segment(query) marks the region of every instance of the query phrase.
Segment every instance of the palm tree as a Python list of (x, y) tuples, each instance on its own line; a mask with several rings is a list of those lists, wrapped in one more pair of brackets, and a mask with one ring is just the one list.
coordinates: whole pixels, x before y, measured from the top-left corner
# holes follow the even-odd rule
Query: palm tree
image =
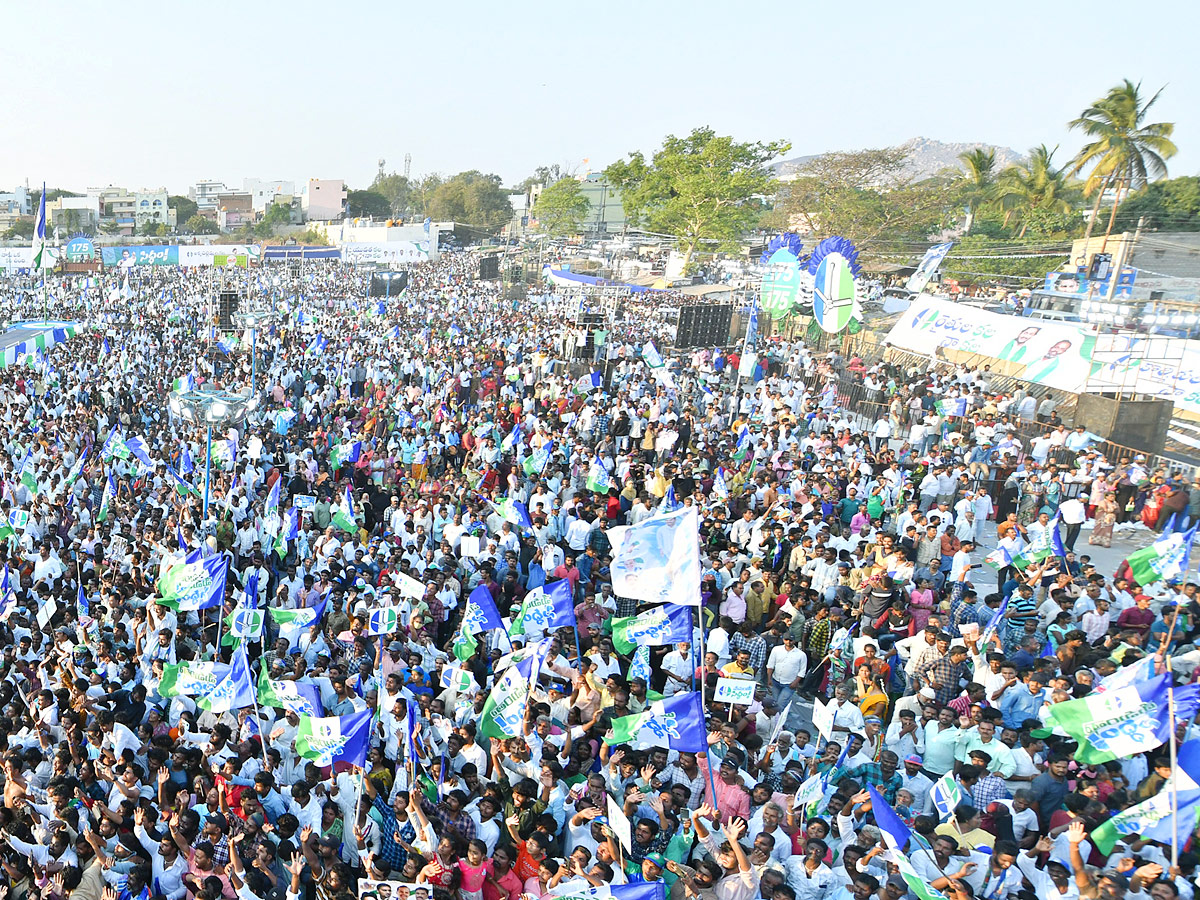
[(1023, 222), (1017, 237), (1023, 237), (1029, 224), (1024, 213), (1035, 209), (1049, 213), (1068, 213), (1072, 207), (1068, 196), (1070, 189), (1065, 171), (1053, 168), (1052, 158), (1057, 149), (1050, 150), (1044, 144), (1030, 150), (1028, 163), (1010, 166), (1000, 173), (996, 187), (996, 196), (1005, 212), (1004, 223), (1006, 227), (1012, 215)]
[(957, 155), (965, 170), (960, 182), (962, 193), (967, 205), (968, 213), (964, 233), (969, 235), (976, 212), (979, 206), (991, 199), (995, 186), (995, 149), (976, 148)]
[(1093, 139), (1082, 148), (1072, 163), (1071, 174), (1075, 174), (1092, 165), (1085, 187), (1086, 195), (1095, 192), (1096, 198), (1086, 229), (1085, 246), (1090, 238), (1103, 196), (1109, 188), (1115, 188), (1114, 200), (1105, 235), (1106, 242), (1123, 195), (1142, 188), (1151, 180), (1164, 176), (1167, 171), (1166, 161), (1178, 151), (1172, 139), (1174, 123), (1145, 124), (1146, 116), (1161, 94), (1161, 89), (1145, 102), (1140, 94), (1141, 85), (1126, 79), (1070, 123), (1070, 128), (1082, 130)]

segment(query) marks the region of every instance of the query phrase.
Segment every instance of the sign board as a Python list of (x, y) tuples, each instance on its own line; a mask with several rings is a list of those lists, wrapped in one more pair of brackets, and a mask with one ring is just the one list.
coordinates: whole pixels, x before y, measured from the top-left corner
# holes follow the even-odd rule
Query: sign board
[(43, 630), (46, 630), (50, 622), (57, 611), (57, 603), (53, 598), (49, 598), (38, 610), (36, 618), (39, 625)]
[(292, 506), (298, 510), (308, 512), (312, 511), (315, 507), (317, 499), (315, 495), (307, 495), (299, 494), (292, 497)]
[(425, 584), (418, 580), (409, 576), (402, 572), (396, 572), (392, 573), (392, 579), (395, 586), (400, 589), (401, 595), (419, 600), (425, 596), (426, 590)]
[(631, 851), (632, 831), (631, 824), (622, 807), (612, 797), (606, 793), (608, 823), (621, 844), (627, 851)]
[(463, 535), (460, 540), (460, 553), (463, 558), (475, 559), (479, 557), (481, 550), (481, 541), (479, 537), (470, 535)]
[(829, 740), (832, 733), (834, 718), (834, 713), (832, 702), (825, 704), (816, 698), (813, 705), (812, 724), (819, 734)]
[(747, 678), (723, 678), (718, 679), (714, 698), (715, 702), (729, 703), (743, 705), (748, 705), (753, 702), (757, 682)]

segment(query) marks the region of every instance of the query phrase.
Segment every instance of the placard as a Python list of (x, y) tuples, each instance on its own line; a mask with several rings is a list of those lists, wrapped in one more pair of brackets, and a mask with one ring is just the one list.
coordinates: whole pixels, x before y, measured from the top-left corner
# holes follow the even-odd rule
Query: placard
[(460, 555), (465, 558), (474, 559), (479, 557), (481, 550), (481, 540), (479, 537), (470, 535), (463, 535), (460, 540)]
[(425, 596), (426, 590), (425, 584), (418, 580), (409, 576), (402, 572), (397, 571), (392, 573), (392, 579), (394, 584), (400, 591), (402, 595), (413, 599), (420, 600)]
[(831, 736), (834, 722), (834, 713), (832, 701), (827, 705), (816, 699), (813, 704), (812, 723), (818, 734), (829, 740)]
[(964, 622), (959, 625), (960, 634), (963, 640), (977, 640), (979, 636), (980, 627), (978, 623)]
[(315, 495), (308, 495), (298, 494), (293, 496), (292, 501), (292, 505), (295, 509), (306, 512), (314, 509), (316, 504), (317, 499)]
[(432, 893), (431, 886), (405, 883), (397, 881), (377, 881), (360, 879), (358, 883), (358, 900), (430, 900)]
[(45, 631), (57, 611), (57, 603), (52, 597), (38, 609), (36, 619), (40, 627)]
[(757, 682), (751, 679), (743, 678), (722, 677), (718, 679), (714, 697), (714, 701), (742, 705), (748, 705), (753, 702)]
[(606, 794), (608, 823), (621, 844), (627, 852), (631, 852), (632, 830), (630, 820), (625, 814), (621, 805), (617, 804), (610, 794)]

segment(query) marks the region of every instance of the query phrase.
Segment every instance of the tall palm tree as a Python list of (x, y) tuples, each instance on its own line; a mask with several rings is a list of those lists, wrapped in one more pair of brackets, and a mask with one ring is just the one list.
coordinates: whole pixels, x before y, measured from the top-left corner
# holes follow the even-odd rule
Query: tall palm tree
[(995, 186), (995, 149), (976, 148), (957, 155), (963, 166), (964, 173), (960, 182), (968, 213), (964, 233), (969, 235), (976, 212), (979, 206), (991, 199)]
[(1068, 213), (1071, 208), (1069, 197), (1070, 190), (1066, 172), (1054, 168), (1052, 160), (1057, 148), (1050, 150), (1044, 144), (1030, 150), (1028, 163), (1012, 165), (1004, 170), (997, 179), (996, 196), (1005, 212), (1005, 226), (1013, 215), (1022, 223), (1018, 237), (1024, 236), (1029, 224), (1025, 213), (1035, 209), (1050, 213)]
[(1165, 175), (1167, 171), (1166, 161), (1178, 151), (1172, 139), (1174, 123), (1144, 123), (1148, 113), (1162, 93), (1161, 89), (1147, 101), (1141, 96), (1140, 85), (1125, 79), (1070, 123), (1070, 128), (1082, 130), (1093, 139), (1082, 148), (1073, 161), (1070, 171), (1074, 175), (1092, 166), (1085, 185), (1085, 194), (1095, 192), (1096, 198), (1085, 232), (1085, 246), (1091, 235), (1103, 195), (1112, 187), (1116, 192), (1105, 235), (1107, 241), (1122, 195), (1142, 188), (1150, 181)]

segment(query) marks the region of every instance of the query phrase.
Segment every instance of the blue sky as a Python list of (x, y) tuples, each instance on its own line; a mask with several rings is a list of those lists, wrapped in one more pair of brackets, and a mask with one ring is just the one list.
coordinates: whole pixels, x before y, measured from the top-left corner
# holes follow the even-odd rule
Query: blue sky
[(516, 182), (543, 163), (599, 168), (634, 148), (651, 152), (665, 135), (705, 124), (741, 139), (790, 139), (793, 155), (894, 144), (918, 135), (948, 141), (985, 141), (1024, 150), (1044, 141), (1065, 161), (1082, 141), (1065, 123), (1123, 76), (1164, 91), (1154, 119), (1177, 122), (1174, 175), (1200, 172), (1200, 66), (1194, 61), (1195, 7), (1176, 0), (1141, 7), (1153, 20), (1126, 24), (1140, 9), (1116, 2), (975, 4), (813, 3), (759, 4), (612, 0), (604, 5), (535, 2), (373, 3), (259, 2), (182, 4), (119, 1), (13, 4), (6, 11), (5, 153), (0, 156), (0, 190), (26, 179), (77, 189), (108, 184), (181, 190), (200, 179), (344, 177), (351, 187), (366, 187), (381, 156), (396, 170), (411, 152), (413, 173), (482, 169)]

